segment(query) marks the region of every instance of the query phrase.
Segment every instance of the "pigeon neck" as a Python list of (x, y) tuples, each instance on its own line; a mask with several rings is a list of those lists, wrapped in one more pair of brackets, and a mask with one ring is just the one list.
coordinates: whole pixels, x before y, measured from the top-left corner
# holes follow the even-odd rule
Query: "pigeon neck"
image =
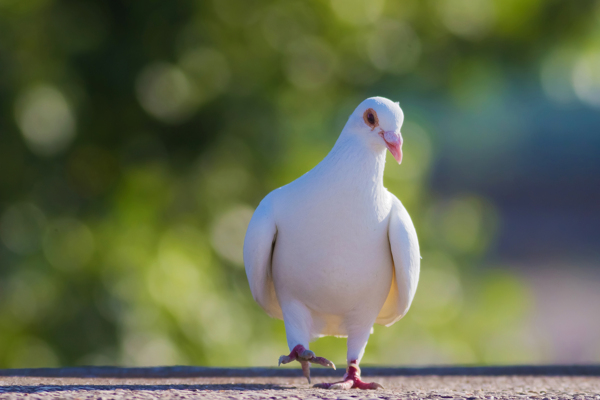
[(350, 181), (357, 182), (362, 181), (365, 185), (383, 186), (383, 176), (385, 165), (386, 155), (385, 148), (381, 149), (373, 148), (353, 135), (346, 135), (342, 133), (331, 151), (326, 158), (328, 161), (328, 165), (341, 175), (339, 178), (347, 177)]

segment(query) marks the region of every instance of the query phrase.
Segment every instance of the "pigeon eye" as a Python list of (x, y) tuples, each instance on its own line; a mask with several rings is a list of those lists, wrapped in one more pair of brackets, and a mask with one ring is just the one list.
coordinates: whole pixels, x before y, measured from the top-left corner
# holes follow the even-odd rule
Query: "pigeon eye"
[(378, 119), (376, 114), (374, 110), (373, 109), (370, 109), (366, 110), (363, 116), (365, 123), (371, 127), (372, 128), (376, 127), (378, 124)]

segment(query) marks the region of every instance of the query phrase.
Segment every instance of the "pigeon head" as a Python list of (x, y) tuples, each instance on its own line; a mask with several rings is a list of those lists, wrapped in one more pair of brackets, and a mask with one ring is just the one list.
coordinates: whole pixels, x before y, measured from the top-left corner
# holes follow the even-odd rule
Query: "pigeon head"
[(369, 145), (374, 148), (380, 150), (388, 149), (398, 163), (401, 163), (402, 157), (402, 138), (400, 130), (404, 120), (404, 114), (398, 103), (382, 97), (372, 97), (363, 101), (355, 110), (351, 116), (346, 127), (353, 134), (358, 136)]

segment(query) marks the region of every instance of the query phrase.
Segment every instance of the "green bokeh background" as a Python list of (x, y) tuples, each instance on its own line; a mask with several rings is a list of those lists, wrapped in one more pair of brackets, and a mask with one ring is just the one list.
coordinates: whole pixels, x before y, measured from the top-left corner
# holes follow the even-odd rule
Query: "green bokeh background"
[[(549, 71), (540, 78), (548, 95), (558, 98), (568, 92), (552, 74), (575, 58), (584, 57), (600, 44), (600, 3), (592, 1), (491, 0), (385, 1), (344, 0), (318, 1), (217, 0), (213, 1), (0, 0), (0, 367), (87, 365), (273, 365), (287, 350), (283, 322), (269, 318), (252, 300), (241, 259), (245, 228), (258, 202), (270, 191), (302, 175), (326, 155), (354, 107), (367, 96), (380, 95), (399, 101), (406, 114), (404, 160), (400, 167), (389, 156), (384, 183), (405, 204), (417, 228), (423, 256), (421, 281), (411, 312), (391, 328), (375, 327), (363, 363), (394, 364), (467, 363), (486, 364), (552, 362), (552, 349), (541, 346), (526, 328), (532, 305), (531, 290), (520, 277), (485, 257), (502, 222), (494, 203), (478, 192), (436, 193), (429, 180), (445, 133), (435, 121), (437, 112), (432, 100), (439, 98), (468, 114), (482, 109), (509, 77)], [(311, 347), (320, 355), (344, 363), (345, 339), (323, 338)], [(592, 84), (598, 84), (597, 60), (590, 59)], [(594, 101), (584, 91), (576, 92), (583, 101)]]

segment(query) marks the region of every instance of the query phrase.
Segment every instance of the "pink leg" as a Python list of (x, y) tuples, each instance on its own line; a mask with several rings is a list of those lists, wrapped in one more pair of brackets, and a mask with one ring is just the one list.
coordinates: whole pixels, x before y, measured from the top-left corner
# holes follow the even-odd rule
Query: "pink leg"
[(288, 356), (284, 355), (280, 356), (278, 365), (286, 364), (295, 360), (298, 360), (301, 364), (304, 376), (307, 378), (309, 383), (311, 383), (310, 374), (310, 363), (320, 364), (327, 367), (331, 367), (335, 370), (336, 368), (334, 363), (322, 357), (318, 357), (311, 351), (305, 348), (301, 344), (297, 344), (292, 350)]
[(360, 379), (360, 369), (358, 365), (357, 360), (351, 360), (342, 380), (342, 381), (331, 383), (327, 383), (315, 384), (314, 387), (329, 389), (349, 389), (356, 388), (365, 390), (368, 389), (381, 389), (384, 387), (381, 384), (374, 382), (369, 383), (365, 382)]

